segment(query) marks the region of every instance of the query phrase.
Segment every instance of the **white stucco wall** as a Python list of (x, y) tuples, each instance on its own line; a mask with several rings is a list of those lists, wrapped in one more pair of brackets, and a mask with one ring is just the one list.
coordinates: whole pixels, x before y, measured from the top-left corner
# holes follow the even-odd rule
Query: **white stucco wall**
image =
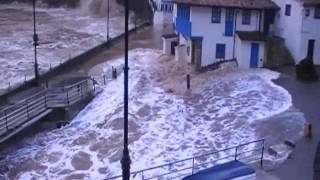
[(259, 45), (259, 58), (258, 67), (263, 67), (263, 63), (265, 60), (265, 44), (264, 42), (248, 41), (241, 41), (237, 35), (236, 40), (236, 56), (239, 68), (246, 69), (250, 68), (251, 52), (251, 44), (254, 43), (258, 43)]
[[(302, 28), (302, 33), (300, 44), (301, 45), (299, 49), (300, 50), (299, 54), (300, 54), (299, 58), (302, 59), (306, 57), (308, 49), (308, 42), (310, 39), (314, 39), (315, 40), (314, 63), (318, 65), (320, 65), (320, 19), (315, 19), (314, 16), (315, 8), (313, 7), (305, 7), (303, 15)], [(308, 9), (310, 10), (310, 14), (308, 17), (304, 15), (307, 8)]]
[(163, 53), (169, 55), (171, 55), (171, 46), (172, 42), (176, 41), (177, 43), (178, 39), (177, 37), (175, 38), (169, 38), (165, 39), (167, 38), (162, 38), (163, 42)]
[[(225, 31), (225, 23), (226, 15), (225, 17), (226, 9), (224, 8), (221, 9), (221, 23), (211, 23), (212, 11), (212, 7), (200, 7), (192, 6), (191, 9), (191, 14), (190, 18), (192, 23), (192, 36), (198, 36), (203, 37), (202, 48), (202, 66), (206, 66), (211, 64), (218, 60), (216, 60), (216, 56), (216, 44), (226, 44), (226, 55), (225, 59), (233, 59), (233, 53), (234, 37), (229, 37), (224, 35)], [(251, 11), (251, 25), (242, 25), (242, 14), (241, 10), (237, 10), (237, 31), (255, 31), (259, 30), (259, 11)], [(263, 25), (263, 16), (260, 24)]]
[[(185, 56), (183, 56), (184, 59), (182, 60), (185, 60), (190, 63), (191, 63), (192, 53), (192, 41), (190, 39), (186, 38), (180, 34), (179, 37), (179, 45), (184, 45), (185, 47), (185, 52), (184, 50)], [(189, 54), (188, 52), (189, 50)]]
[(154, 19), (153, 23), (156, 25), (160, 25), (158, 24), (163, 25), (161, 24), (165, 25), (169, 25), (173, 24), (173, 13), (168, 12), (156, 11), (154, 14)]
[[(295, 0), (272, 0), (281, 8), (277, 13), (275, 19), (275, 25), (274, 32), (275, 30), (275, 35), (279, 36), (285, 39), (285, 43), (291, 54), (297, 63), (301, 60), (300, 53), (301, 32), (302, 22), (303, 12), (303, 8), (300, 3)], [(285, 13), (285, 8), (287, 4), (291, 4), (291, 16), (286, 16)]]

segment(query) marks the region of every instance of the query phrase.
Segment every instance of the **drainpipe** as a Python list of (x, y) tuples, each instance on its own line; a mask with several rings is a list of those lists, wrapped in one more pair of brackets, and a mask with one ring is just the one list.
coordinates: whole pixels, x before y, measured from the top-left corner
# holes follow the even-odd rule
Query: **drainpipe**
[(233, 39), (234, 37), (233, 44), (233, 59), (236, 59), (235, 54), (235, 48), (236, 38), (237, 24), (237, 19), (238, 9), (236, 9), (235, 12), (235, 27), (234, 30), (235, 28), (234, 33), (233, 37), (234, 35)]
[(261, 28), (262, 18), (262, 10), (259, 10), (259, 32), (261, 32)]

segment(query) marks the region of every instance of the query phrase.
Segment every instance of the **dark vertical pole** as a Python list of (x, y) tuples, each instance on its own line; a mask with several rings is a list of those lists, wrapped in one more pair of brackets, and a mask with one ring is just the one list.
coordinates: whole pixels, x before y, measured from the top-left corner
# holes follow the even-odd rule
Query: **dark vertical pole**
[(109, 1), (111, 0), (107, 0), (107, 7), (108, 5), (107, 9), (108, 13), (107, 11), (107, 40), (108, 42), (110, 38), (109, 31), (109, 23), (110, 25), (109, 21), (110, 13), (109, 15), (110, 9), (110, 5)]
[(130, 164), (131, 162), (129, 154), (128, 143), (128, 73), (129, 69), (128, 64), (128, 43), (129, 39), (128, 34), (128, 29), (129, 9), (129, 0), (125, 0), (125, 57), (124, 76), (124, 143), (123, 156), (121, 161), (122, 167), (122, 174), (123, 180), (129, 180), (130, 178)]
[(38, 85), (38, 81), (39, 75), (38, 70), (37, 53), (37, 46), (39, 45), (38, 42), (38, 36), (36, 32), (36, 0), (33, 0), (33, 19), (34, 33), (33, 37), (34, 43), (33, 42), (34, 48), (34, 56), (35, 60), (34, 65), (35, 81), (35, 84)]
[(234, 29), (233, 40), (233, 59), (236, 59), (235, 55), (235, 51), (236, 39), (237, 25), (237, 21), (238, 13), (239, 9), (235, 9), (234, 11), (236, 12), (234, 14), (235, 18), (235, 29), (234, 27), (235, 31)]
[(189, 73), (187, 76), (187, 89), (189, 90), (191, 86), (190, 87), (190, 83), (191, 79)]

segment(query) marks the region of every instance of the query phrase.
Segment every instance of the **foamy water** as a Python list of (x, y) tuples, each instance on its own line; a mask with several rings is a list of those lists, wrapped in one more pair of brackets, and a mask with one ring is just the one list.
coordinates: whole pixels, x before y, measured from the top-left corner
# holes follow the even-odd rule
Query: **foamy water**
[[(83, 6), (77, 9), (66, 9), (62, 8), (52, 9), (37, 8), (37, 27), (40, 43), (38, 50), (39, 73), (43, 73), (73, 57), (74, 57), (106, 41), (107, 39), (107, 29), (106, 16), (107, 8), (103, 13), (102, 10), (106, 7), (104, 1), (94, 0), (84, 1), (88, 7)], [(32, 38), (33, 34), (33, 28), (32, 9), (29, 5), (17, 3), (9, 5), (0, 5), (0, 84), (0, 91), (6, 91), (9, 85), (14, 86), (34, 77), (34, 61), (33, 42)], [(122, 6), (115, 3), (115, 0), (110, 0), (110, 37), (116, 37), (124, 32), (124, 19)], [(130, 28), (134, 27), (131, 22)]]
[[(130, 95), (129, 118), (129, 142), (130, 154), (132, 162), (131, 167), (132, 171), (143, 169), (201, 154), (230, 147), (262, 137), (276, 137), (269, 143), (279, 143), (283, 140), (277, 138), (279, 134), (290, 137), (300, 138), (304, 120), (302, 116), (293, 123), (289, 123), (290, 119), (278, 119), (281, 123), (272, 125), (277, 129), (282, 123), (287, 125), (286, 129), (294, 129), (294, 133), (283, 129), (280, 133), (276, 131), (259, 134), (259, 126), (274, 119), (276, 114), (285, 113), (292, 105), (290, 94), (284, 89), (274, 84), (271, 80), (277, 78), (280, 74), (267, 70), (234, 70), (222, 75), (211, 72), (193, 77), (193, 82), (198, 81), (198, 86), (187, 96), (170, 93), (157, 85), (158, 79), (155, 69), (161, 64), (167, 68), (175, 67), (158, 61), (161, 55), (160, 51), (148, 49), (137, 49), (130, 52), (130, 76), (129, 91)], [(121, 75), (117, 80), (111, 81), (97, 97), (67, 126), (51, 132), (40, 134), (33, 138), (26, 139), (23, 147), (6, 154), (5, 159), (0, 161), (0, 173), (11, 179), (30, 179), (34, 177), (38, 179), (100, 179), (121, 174), (121, 168), (120, 161), (122, 152), (123, 110), (123, 76)], [(120, 58), (102, 65), (107, 69), (112, 66), (121, 64), (124, 59)], [(300, 113), (295, 111), (295, 115)]]

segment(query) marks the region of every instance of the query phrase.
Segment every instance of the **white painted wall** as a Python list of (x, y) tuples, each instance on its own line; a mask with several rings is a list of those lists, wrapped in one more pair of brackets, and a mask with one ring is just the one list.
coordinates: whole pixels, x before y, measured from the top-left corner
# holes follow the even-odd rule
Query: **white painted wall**
[(185, 46), (185, 50), (183, 51), (185, 54), (186, 55), (180, 56), (184, 58), (181, 60), (185, 60), (190, 63), (191, 63), (192, 53), (192, 42), (191, 40), (186, 38), (180, 34), (179, 37), (179, 45), (181, 45)]
[[(192, 6), (191, 9), (191, 14), (190, 19), (192, 23), (192, 36), (199, 36), (203, 37), (202, 48), (202, 66), (206, 66), (211, 64), (217, 61), (216, 56), (216, 44), (226, 44), (226, 59), (233, 59), (233, 53), (234, 37), (228, 37), (224, 35), (225, 29), (226, 9), (222, 7), (221, 23), (217, 24), (211, 22), (212, 11), (212, 7), (204, 7)], [(251, 18), (251, 25), (242, 25), (242, 14), (241, 10), (237, 10), (237, 31), (255, 31), (259, 30), (259, 15), (258, 11), (252, 11)], [(263, 25), (263, 18), (260, 24)]]
[(165, 12), (157, 11), (154, 14), (154, 18), (153, 23), (156, 25), (169, 25), (173, 24), (172, 18), (173, 20), (173, 14), (169, 12)]
[[(301, 41), (300, 43), (301, 47), (299, 48), (300, 52), (300, 59), (304, 59), (302, 58), (306, 57), (308, 48), (308, 43), (309, 39), (314, 39), (315, 41), (314, 64), (320, 65), (320, 19), (316, 19), (314, 18), (315, 8), (313, 7), (305, 7), (303, 15), (302, 24), (302, 32)], [(309, 17), (305, 16), (305, 12), (308, 8), (310, 10), (310, 14)]]
[[(320, 65), (320, 20), (314, 18), (314, 7), (304, 7), (299, 1), (295, 0), (273, 0), (277, 5), (281, 7), (281, 10), (277, 14), (275, 24), (275, 34), (285, 39), (285, 43), (294, 58), (296, 63), (298, 63), (307, 56), (308, 43), (309, 39), (314, 39), (315, 41), (314, 63)], [(285, 4), (291, 4), (292, 8), (291, 12), (291, 16), (285, 16)], [(310, 9), (310, 14), (308, 18), (305, 15), (306, 9)]]
[(167, 38), (162, 38), (163, 42), (163, 53), (169, 55), (171, 55), (171, 46), (172, 42), (176, 41), (177, 42), (178, 42), (178, 38), (176, 37), (174, 38), (169, 38), (165, 39)]
[[(292, 55), (296, 62), (298, 62), (300, 58), (299, 50), (300, 46), (301, 38), (301, 33), (302, 21), (303, 9), (300, 3), (295, 0), (273, 0), (281, 9), (277, 12), (275, 20), (275, 34), (285, 39), (285, 43), (287, 47), (290, 51)], [(285, 13), (285, 8), (286, 4), (290, 4), (291, 6), (291, 16), (286, 16)]]
[(251, 50), (251, 44), (254, 43), (258, 43), (259, 45), (259, 60), (258, 67), (263, 67), (263, 63), (265, 60), (265, 44), (264, 42), (248, 41), (241, 41), (237, 35), (236, 40), (236, 56), (239, 67), (239, 68), (246, 69), (250, 68)]

